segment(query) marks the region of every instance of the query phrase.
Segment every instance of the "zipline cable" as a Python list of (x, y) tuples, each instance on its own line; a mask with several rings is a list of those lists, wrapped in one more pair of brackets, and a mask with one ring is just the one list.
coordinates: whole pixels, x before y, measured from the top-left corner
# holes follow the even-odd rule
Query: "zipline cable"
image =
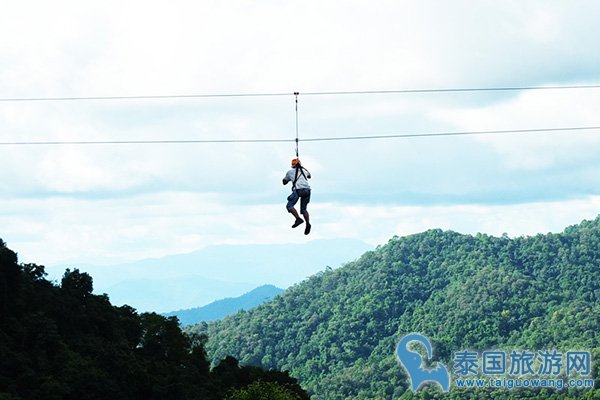
[[(299, 92), (265, 92), (263, 93), (230, 93), (196, 94), (152, 95), (113, 96), (51, 97), (14, 97), (0, 98), (0, 102), (17, 102), (74, 101), (113, 100), (168, 99), (218, 98), (239, 97), (268, 97), (287, 96), (294, 95)], [(421, 93), (441, 93), (464, 92), (510, 91), (549, 90), (598, 89), (600, 85), (556, 85), (554, 86), (511, 86), (505, 87), (457, 88), (410, 89), (388, 90), (342, 91), (323, 91), (303, 92), (302, 94), (306, 96), (350, 95)]]
[(518, 86), (498, 87), (470, 88), (449, 88), (427, 89), (411, 89), (389, 90), (354, 91), (307, 92), (303, 92), (303, 95), (319, 96), (328, 95), (352, 95), (375, 94), (391, 94), (414, 93), (441, 93), (464, 92), (475, 92), (498, 91), (517, 91), (540, 90), (580, 89), (596, 89), (600, 88), (600, 85), (566, 85), (564, 86), (557, 85), (553, 86)]
[(299, 92), (294, 92), (295, 98), (295, 107), (296, 127), (296, 140), (295, 138), (296, 146), (296, 156), (298, 159), (299, 155), (299, 130), (298, 111), (298, 98)]
[(381, 135), (359, 136), (311, 138), (302, 139), (302, 141), (308, 142), (325, 141), (360, 140), (390, 139), (395, 138), (437, 137), (452, 136), (485, 135), (491, 134), (536, 133), (547, 133), (573, 131), (585, 131), (600, 130), (600, 126), (590, 126), (586, 127), (572, 127), (550, 128), (521, 129), (507, 130), (468, 131), (448, 132), (438, 132), (414, 134), (399, 134)]
[[(600, 126), (587, 126), (583, 127), (568, 127), (503, 130), (471, 131), (442, 132), (393, 134), (385, 135), (376, 135), (325, 137), (298, 139), (298, 142), (337, 141), (360, 140), (374, 140), (400, 138), (416, 138), (454, 136), (483, 135), (502, 134), (514, 134), (519, 133), (523, 134), (534, 133), (552, 133), (572, 131), (589, 131), (600, 130)], [(26, 141), (0, 142), (0, 146), (37, 145), (122, 145), (161, 144), (197, 144), (220, 143), (288, 143), (294, 141), (293, 139), (209, 139), (205, 140), (191, 139), (184, 139), (182, 140), (127, 140), (89, 141)]]

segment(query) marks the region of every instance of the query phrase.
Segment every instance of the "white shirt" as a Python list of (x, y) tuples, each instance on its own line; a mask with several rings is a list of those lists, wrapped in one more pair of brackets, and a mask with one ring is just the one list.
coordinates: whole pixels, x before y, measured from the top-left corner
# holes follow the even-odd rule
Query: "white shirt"
[[(310, 174), (307, 170), (300, 166), (304, 172), (304, 176), (299, 170), (298, 175), (295, 187), (298, 189), (310, 189), (310, 186), (306, 178), (311, 178)], [(293, 183), (296, 176), (296, 168), (291, 168), (287, 173), (284, 179), (284, 181)]]

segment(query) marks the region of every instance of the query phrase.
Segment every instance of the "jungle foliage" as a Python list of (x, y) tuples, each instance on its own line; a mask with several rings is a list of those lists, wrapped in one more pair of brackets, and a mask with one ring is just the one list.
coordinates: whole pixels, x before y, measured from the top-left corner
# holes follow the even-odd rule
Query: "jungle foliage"
[(106, 295), (93, 295), (93, 277), (76, 269), (66, 271), (59, 286), (45, 279), (44, 267), (32, 264), (20, 265), (16, 255), (0, 239), (0, 400), (126, 400), (133, 399), (156, 400), (161, 399), (178, 400), (240, 398), (250, 390), (269, 390), (278, 395), (277, 399), (309, 399), (306, 393), (289, 374), (273, 370), (268, 371), (252, 366), (241, 366), (234, 357), (225, 357), (212, 368), (205, 352), (206, 337), (202, 335), (186, 335), (181, 331), (177, 317), (166, 318), (155, 313), (139, 314), (130, 306), (114, 307)]
[(316, 399), (467, 398), (600, 398), (600, 390), (594, 389), (584, 391), (468, 390), (453, 389), (444, 396), (434, 385), (414, 394), (408, 390), (407, 377), (397, 360), (394, 351), (400, 337), (409, 332), (419, 332), (432, 339), (435, 359), (451, 367), (453, 352), (469, 349), (526, 349), (531, 351), (584, 349), (592, 352), (593, 378), (597, 380), (600, 355), (600, 217), (566, 229), (563, 233), (512, 238), (462, 234), (450, 231), (434, 230), (392, 240), (343, 267), (326, 270), (289, 289), (271, 301), (249, 312), (243, 311), (214, 323), (195, 327), (194, 331), (208, 334), (207, 350), (211, 359), (217, 360), (227, 355), (237, 357), (243, 365), (252, 365), (289, 371)]

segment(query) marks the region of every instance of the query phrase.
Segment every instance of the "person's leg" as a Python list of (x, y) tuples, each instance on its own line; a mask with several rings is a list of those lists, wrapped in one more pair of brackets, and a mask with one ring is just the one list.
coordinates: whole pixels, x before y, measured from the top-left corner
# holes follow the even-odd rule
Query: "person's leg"
[(299, 215), (295, 208), (288, 209), (288, 211), (295, 217), (295, 221), (293, 225), (292, 224), (292, 228), (295, 228), (304, 222), (305, 221), (301, 219)]
[(301, 194), (301, 205), (300, 210), (306, 221), (306, 224), (304, 234), (307, 235), (310, 233), (311, 229), (309, 214), (307, 210), (307, 206), (310, 201), (310, 199), (311, 191), (305, 189)]
[(295, 217), (295, 221), (293, 225), (292, 224), (292, 228), (295, 228), (304, 222), (300, 217), (298, 213), (294, 207), (297, 202), (299, 198), (298, 192), (294, 191), (288, 197), (288, 202), (286, 206), (287, 210), (291, 214)]
[(311, 229), (311, 225), (309, 221), (309, 216), (308, 212), (304, 212), (303, 215), (305, 217), (306, 223), (304, 234), (307, 235), (310, 233)]
[(309, 213), (306, 211), (301, 214), (303, 215), (305, 220), (307, 223), (308, 225), (310, 222), (309, 217)]

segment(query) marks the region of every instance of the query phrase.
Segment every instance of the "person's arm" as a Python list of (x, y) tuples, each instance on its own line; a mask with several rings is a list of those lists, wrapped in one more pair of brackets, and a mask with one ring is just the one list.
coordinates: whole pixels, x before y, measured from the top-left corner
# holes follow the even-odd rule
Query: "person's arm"
[(285, 185), (291, 181), (291, 179), (289, 179), (289, 172), (287, 172), (285, 177), (284, 177), (282, 181), (283, 185)]

